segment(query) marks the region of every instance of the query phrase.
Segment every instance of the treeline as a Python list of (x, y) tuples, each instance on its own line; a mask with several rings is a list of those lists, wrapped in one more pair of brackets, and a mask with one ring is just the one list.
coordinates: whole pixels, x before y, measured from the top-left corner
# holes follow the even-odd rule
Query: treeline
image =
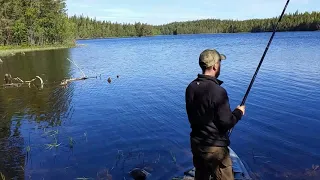
[[(230, 20), (222, 20), (212, 19), (192, 21), (182, 22), (176, 22), (158, 26), (153, 26), (139, 23), (131, 24), (112, 23), (107, 21), (99, 21), (81, 16), (74, 16), (70, 18), (73, 23), (76, 24), (76, 38), (80, 39), (87, 38), (116, 37), (145, 36), (159, 35), (182, 34), (214, 33), (227, 33), (250, 32), (265, 32), (272, 31), (274, 26), (277, 21), (277, 18), (261, 19), (256, 19), (240, 21)], [(301, 13), (297, 12), (292, 14), (286, 14), (283, 18), (279, 26), (278, 31), (311, 31), (320, 30), (320, 12), (316, 12), (308, 13), (310, 12)]]
[[(168, 24), (161, 26), (155, 26), (160, 30), (161, 34), (167, 35), (170, 34), (187, 34), (210, 33), (227, 33), (250, 32), (266, 32), (273, 31), (274, 26), (278, 20), (278, 17), (274, 18), (262, 19), (256, 19), (240, 21), (230, 20), (221, 20), (211, 19), (194, 21), (182, 22), (176, 22)], [(279, 25), (278, 31), (313, 31), (320, 30), (320, 12), (311, 12), (299, 13), (298, 11), (294, 13), (286, 14)]]
[[(243, 20), (245, 21), (225, 20), (211, 19), (182, 22), (175, 22), (163, 25), (154, 26), (137, 22), (133, 24), (113, 23), (109, 21), (99, 21), (88, 17), (80, 16), (67, 17), (65, 0), (0, 0), (0, 46), (13, 45), (49, 45), (74, 44), (76, 38), (77, 39), (115, 37), (124, 37), (161, 35), (180, 34), (217, 33), (257, 32), (261, 32), (272, 31), (278, 18)], [(286, 14), (280, 24), (278, 31), (311, 31), (320, 30), (320, 12), (310, 12), (301, 13), (297, 12), (292, 14)]]
[(160, 34), (160, 33), (157, 29), (150, 25), (141, 23), (129, 24), (112, 23), (107, 21), (98, 21), (94, 19), (87, 17), (80, 16), (80, 17), (76, 16), (72, 16), (70, 19), (72, 23), (76, 24), (76, 30), (75, 34), (77, 39), (93, 38), (112, 37), (119, 37), (148, 36)]
[(74, 31), (75, 26), (69, 20), (66, 13), (66, 9), (65, 0), (0, 0), (0, 45), (32, 45), (63, 44), (72, 43), (74, 40)]

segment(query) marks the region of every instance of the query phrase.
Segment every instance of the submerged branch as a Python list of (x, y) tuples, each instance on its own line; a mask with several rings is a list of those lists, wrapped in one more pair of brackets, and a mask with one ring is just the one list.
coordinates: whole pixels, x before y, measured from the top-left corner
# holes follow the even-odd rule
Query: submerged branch
[(85, 80), (89, 78), (86, 77), (81, 77), (83, 78), (75, 78), (67, 79), (63, 80), (60, 84), (61, 86), (65, 86), (69, 84), (68, 83), (75, 81), (81, 80)]
[[(43, 89), (44, 83), (43, 79), (39, 76), (37, 76), (33, 79), (28, 81), (25, 81), (18, 77), (12, 78), (10, 74), (5, 74), (4, 81), (5, 79), (5, 84), (1, 85), (0, 87), (6, 88), (7, 87), (20, 87), (25, 84), (27, 84), (30, 89), (31, 86), (31, 82), (32, 84), (35, 80), (39, 79), (40, 83), (40, 89)], [(71, 62), (73, 64), (78, 68), (82, 75), (82, 77), (77, 78), (73, 78), (63, 79), (60, 83), (59, 85), (62, 86), (66, 86), (71, 82), (75, 81), (84, 80), (91, 78), (98, 78), (98, 76), (94, 76), (90, 77), (86, 76), (86, 75), (80, 67), (72, 60), (68, 58), (66, 59)], [(108, 82), (111, 83), (111, 78), (108, 78)], [(117, 78), (119, 78), (119, 75), (117, 75)], [(101, 75), (100, 73), (100, 77), (101, 79)], [(34, 84), (33, 84), (34, 86), (36, 85)]]

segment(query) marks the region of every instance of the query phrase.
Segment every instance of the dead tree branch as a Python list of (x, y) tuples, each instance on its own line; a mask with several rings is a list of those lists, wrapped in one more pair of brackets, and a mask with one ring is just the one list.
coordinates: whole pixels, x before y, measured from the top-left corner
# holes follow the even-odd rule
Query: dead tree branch
[(84, 80), (88, 79), (88, 78), (82, 70), (75, 62), (76, 61), (71, 60), (68, 58), (66, 59), (69, 61), (77, 67), (82, 74), (83, 76), (79, 78), (72, 78), (61, 80), (63, 81), (59, 84), (62, 86), (65, 86), (69, 84), (71, 82), (80, 80)]
[(82, 73), (83, 77), (87, 77), (83, 71), (81, 69), (76, 63), (68, 58), (67, 59), (67, 60), (74, 64), (80, 71)]
[[(37, 76), (33, 79), (28, 81), (24, 81), (20, 78), (19, 77), (11, 78), (11, 75), (10, 74), (6, 74), (5, 79), (6, 83), (1, 86), (4, 87), (21, 87), (22, 85), (27, 84), (29, 88), (31, 87), (31, 83), (38, 79), (40, 80), (40, 88), (43, 89), (44, 82), (43, 81), (41, 77), (39, 76)], [(16, 81), (18, 82), (12, 82), (12, 80)], [(9, 78), (11, 79), (8, 79)]]

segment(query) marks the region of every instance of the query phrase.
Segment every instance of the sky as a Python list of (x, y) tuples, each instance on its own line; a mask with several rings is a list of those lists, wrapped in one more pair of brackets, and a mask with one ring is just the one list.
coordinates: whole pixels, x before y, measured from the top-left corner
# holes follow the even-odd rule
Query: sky
[[(266, 18), (279, 16), (287, 0), (67, 0), (68, 16), (77, 15), (82, 15), (101, 20), (122, 23), (132, 23), (139, 22), (157, 25), (178, 21), (183, 21), (205, 19), (211, 18), (224, 19), (230, 19), (241, 20), (257, 18)], [(295, 12), (298, 10), (299, 12), (312, 11), (320, 11), (320, 0), (291, 0), (286, 12)]]

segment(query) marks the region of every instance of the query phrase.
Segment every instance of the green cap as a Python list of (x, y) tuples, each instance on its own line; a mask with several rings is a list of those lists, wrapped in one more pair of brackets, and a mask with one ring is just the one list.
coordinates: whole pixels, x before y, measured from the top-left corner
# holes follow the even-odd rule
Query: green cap
[(205, 49), (200, 55), (199, 59), (199, 63), (200, 67), (207, 68), (212, 66), (221, 60), (225, 60), (226, 58), (227, 57), (223, 54), (220, 54), (217, 50), (213, 49)]

